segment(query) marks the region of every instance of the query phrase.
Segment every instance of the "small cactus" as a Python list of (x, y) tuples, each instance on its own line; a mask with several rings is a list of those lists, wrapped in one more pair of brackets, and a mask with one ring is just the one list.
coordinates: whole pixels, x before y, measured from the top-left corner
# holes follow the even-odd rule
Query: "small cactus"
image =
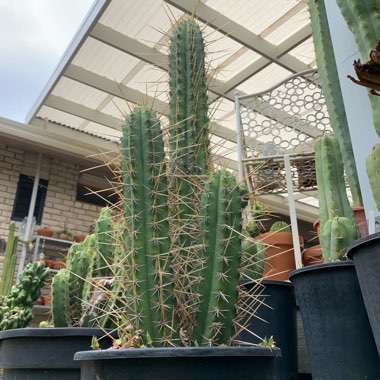
[(287, 223), (283, 221), (277, 221), (273, 223), (270, 229), (270, 232), (286, 232), (290, 233), (291, 231), (291, 226)]

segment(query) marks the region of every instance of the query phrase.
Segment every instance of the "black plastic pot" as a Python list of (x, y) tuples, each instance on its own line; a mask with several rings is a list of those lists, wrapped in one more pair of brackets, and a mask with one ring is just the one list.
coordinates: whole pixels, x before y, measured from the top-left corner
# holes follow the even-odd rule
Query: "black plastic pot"
[(351, 259), (353, 259), (356, 271), (368, 316), (379, 355), (380, 355), (380, 233), (376, 233), (360, 239), (354, 242), (348, 249), (347, 256)]
[(2, 380), (62, 380), (69, 379), (71, 380), (80, 379), (80, 368), (79, 363), (73, 360), (75, 352), (90, 349), (92, 337), (96, 336), (100, 338), (99, 342), (103, 348), (107, 348), (111, 346), (111, 339), (107, 337), (102, 338), (105, 334), (101, 329), (89, 328), (24, 328), (4, 331), (0, 333), (0, 368), (3, 368)]
[[(281, 357), (274, 358), (274, 374), (276, 380), (293, 380), (298, 379), (298, 360), (297, 337), (297, 309), (293, 285), (287, 281), (269, 280), (260, 281), (261, 287), (254, 282), (242, 284), (247, 292), (258, 297), (262, 303), (255, 315), (251, 317), (246, 325), (247, 332), (245, 329), (239, 336), (239, 340), (252, 343), (258, 344), (262, 341), (257, 337), (263, 338), (273, 336), (277, 347), (281, 348)], [(249, 331), (254, 332), (258, 337), (251, 334)]]
[(369, 323), (354, 266), (352, 262), (342, 262), (338, 263), (322, 264), (299, 269), (291, 273), (290, 278), (294, 285), (303, 323), (313, 379), (314, 380), (361, 379), (380, 379), (380, 361)]
[(236, 379), (245, 380), (273, 380), (273, 358), (281, 354), (278, 348), (272, 350), (268, 348), (246, 347), (183, 347), (181, 348), (146, 348), (80, 352), (75, 354), (75, 359), (81, 363), (81, 380), (157, 380), (161, 379), (170, 380), (207, 380), (211, 379), (226, 380)]

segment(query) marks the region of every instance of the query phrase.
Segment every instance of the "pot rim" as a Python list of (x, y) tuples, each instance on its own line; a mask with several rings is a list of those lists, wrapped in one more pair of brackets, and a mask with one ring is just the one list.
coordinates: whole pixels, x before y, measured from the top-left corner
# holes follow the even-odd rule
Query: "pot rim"
[(254, 281), (249, 280), (245, 280), (240, 282), (241, 287), (242, 286), (246, 286), (253, 285), (256, 283), (258, 283), (264, 286), (275, 286), (279, 285), (287, 287), (293, 287), (293, 285), (290, 281), (284, 280), (276, 280), (264, 279), (262, 280), (252, 280)]
[(26, 328), (22, 328), (5, 330), (0, 332), (0, 341), (5, 339), (22, 338), (26, 337), (35, 338), (67, 337), (70, 336), (91, 336), (95, 335), (100, 336), (107, 336), (107, 334), (111, 334), (111, 330), (107, 331), (99, 328), (83, 327), (54, 327), (38, 328), (28, 327)]
[(380, 232), (376, 232), (378, 233), (371, 234), (367, 236), (358, 239), (351, 243), (347, 249), (347, 257), (352, 260), (356, 252), (362, 245), (367, 244), (371, 245), (372, 244), (376, 244), (378, 241), (380, 237)]
[(262, 347), (252, 346), (248, 347), (238, 346), (230, 347), (177, 347), (153, 348), (139, 348), (113, 349), (93, 351), (80, 351), (74, 354), (74, 361), (89, 360), (116, 359), (122, 359), (158, 357), (217, 357), (235, 357), (239, 356), (250, 357), (254, 356), (263, 357), (277, 357), (281, 356), (281, 350), (277, 348)]
[(318, 271), (325, 270), (325, 271), (332, 270), (337, 268), (341, 268), (344, 269), (354, 267), (354, 266), (353, 262), (349, 261), (341, 261), (339, 262), (325, 263), (312, 265), (307, 267), (303, 267), (295, 270), (293, 271), (289, 274), (289, 279), (291, 282), (293, 278), (298, 276), (299, 275), (308, 272)]

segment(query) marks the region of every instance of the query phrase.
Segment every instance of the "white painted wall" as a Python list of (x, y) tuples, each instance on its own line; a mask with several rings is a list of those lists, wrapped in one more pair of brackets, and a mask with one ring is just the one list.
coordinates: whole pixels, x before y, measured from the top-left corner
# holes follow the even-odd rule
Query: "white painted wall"
[[(380, 219), (380, 213), (377, 209), (375, 201), (373, 197), (365, 167), (365, 161), (375, 143), (380, 142), (380, 140), (375, 131), (373, 126), (371, 105), (367, 95), (368, 90), (351, 82), (347, 77), (348, 74), (356, 77), (353, 65), (355, 59), (361, 58), (353, 35), (349, 29), (335, 1), (330, 0), (326, 0), (325, 3), (338, 71), (346, 112), (353, 148), (363, 199), (367, 219), (371, 211), (374, 212), (376, 219)], [(363, 57), (362, 61), (365, 62), (370, 58)]]

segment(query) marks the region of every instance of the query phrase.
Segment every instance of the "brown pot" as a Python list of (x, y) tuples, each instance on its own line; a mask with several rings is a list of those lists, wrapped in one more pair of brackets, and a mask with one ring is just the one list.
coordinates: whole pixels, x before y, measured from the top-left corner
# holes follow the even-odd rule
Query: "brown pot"
[[(363, 237), (368, 236), (368, 226), (366, 218), (365, 213), (364, 207), (353, 207), (354, 214), (360, 233), (362, 238)], [(320, 220), (318, 219), (314, 222), (313, 227), (314, 231), (317, 232), (319, 238), (320, 234)]]
[(65, 268), (65, 262), (61, 261), (53, 261), (52, 264), (52, 269), (59, 270), (63, 268)]
[[(262, 241), (266, 246), (266, 257), (264, 268), (264, 278), (275, 280), (288, 280), (290, 272), (296, 269), (293, 244), (292, 233), (286, 232), (268, 232), (258, 236), (258, 239)], [(299, 237), (300, 246), (302, 251), (304, 243), (303, 237)]]
[(42, 228), (41, 228), (36, 231), (37, 235), (42, 236), (48, 237), (52, 237), (54, 233), (54, 231), (46, 227)]
[(308, 266), (317, 264), (321, 264), (323, 262), (322, 249), (321, 245), (319, 243), (318, 245), (312, 246), (306, 249), (302, 252), (302, 262), (303, 266)]
[(73, 241), (76, 242), (78, 242), (79, 243), (84, 241), (86, 236), (83, 234), (77, 234), (79, 235), (75, 235), (73, 238)]
[(51, 306), (51, 295), (42, 295), (43, 303), (46, 306)]

